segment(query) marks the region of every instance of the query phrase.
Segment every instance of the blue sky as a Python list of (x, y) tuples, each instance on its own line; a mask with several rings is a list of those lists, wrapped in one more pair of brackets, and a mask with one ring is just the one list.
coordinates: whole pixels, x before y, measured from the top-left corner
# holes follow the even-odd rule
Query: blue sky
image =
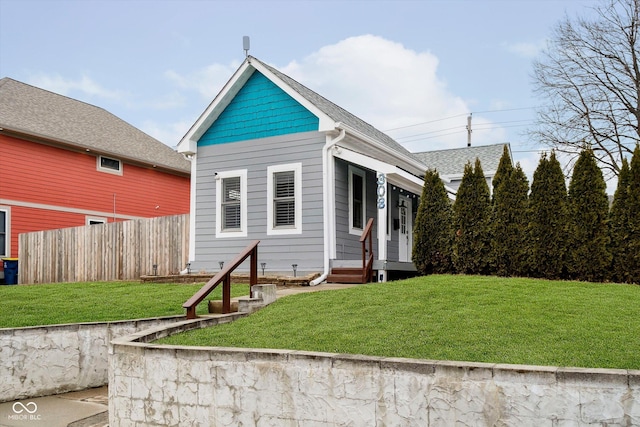
[(589, 15), (595, 0), (524, 0), (306, 1), (112, 0), (108, 1), (0, 0), (0, 77), (9, 77), (102, 107), (167, 144), (174, 147), (244, 59), (242, 36), (251, 36), (251, 54), (277, 68), (395, 138), (413, 152), (466, 146), (466, 117), (472, 112), (472, 145), (511, 142), (514, 157), (531, 177), (539, 158), (539, 146), (525, 135), (535, 116), (535, 107), (542, 102), (533, 95), (531, 84), (532, 63), (552, 34), (553, 26), (565, 16)]

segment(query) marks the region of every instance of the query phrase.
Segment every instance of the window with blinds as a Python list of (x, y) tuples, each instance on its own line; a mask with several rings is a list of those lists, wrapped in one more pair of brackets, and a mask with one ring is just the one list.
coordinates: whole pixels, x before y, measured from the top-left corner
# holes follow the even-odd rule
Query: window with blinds
[(246, 237), (248, 232), (247, 227), (247, 197), (248, 193), (247, 188), (247, 169), (236, 170), (218, 171), (215, 177), (215, 204), (216, 208), (215, 223), (215, 234), (216, 238), (229, 238)]
[(290, 235), (302, 233), (302, 206), (303, 202), (302, 187), (302, 163), (290, 163), (286, 164), (271, 165), (267, 167), (267, 205), (266, 203), (267, 216), (266, 229), (267, 235)]
[(221, 205), (222, 213), (222, 220), (223, 230), (236, 230), (241, 228), (241, 179), (238, 175), (234, 177), (225, 178), (222, 180), (223, 196)]
[(282, 172), (277, 172), (273, 174), (273, 192), (274, 196), (273, 201), (273, 211), (274, 227), (295, 227), (295, 171), (284, 171)]

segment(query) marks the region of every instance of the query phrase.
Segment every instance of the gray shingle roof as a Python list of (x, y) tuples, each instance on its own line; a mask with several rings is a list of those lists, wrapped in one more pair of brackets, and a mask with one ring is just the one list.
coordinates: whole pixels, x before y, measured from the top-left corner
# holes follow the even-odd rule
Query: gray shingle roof
[(448, 175), (462, 175), (467, 162), (474, 163), (476, 158), (479, 158), (482, 166), (483, 172), (487, 173), (496, 171), (505, 146), (510, 144), (496, 144), (492, 145), (464, 147), (465, 148), (451, 149), (414, 153), (415, 156), (428, 166), (428, 168), (437, 170), (441, 176)]
[(415, 156), (392, 138), (346, 110), (330, 101), (288, 76), (284, 74), (254, 57), (250, 60), (258, 62), (282, 80), (289, 86), (303, 97), (336, 122), (341, 122), (353, 129), (385, 145), (389, 148), (410, 157), (415, 158)]
[(101, 108), (8, 78), (1, 78), (0, 83), (0, 127), (35, 136), (49, 139), (84, 149), (88, 149), (123, 160), (136, 161), (185, 173), (190, 173), (190, 162), (171, 148), (105, 110)]

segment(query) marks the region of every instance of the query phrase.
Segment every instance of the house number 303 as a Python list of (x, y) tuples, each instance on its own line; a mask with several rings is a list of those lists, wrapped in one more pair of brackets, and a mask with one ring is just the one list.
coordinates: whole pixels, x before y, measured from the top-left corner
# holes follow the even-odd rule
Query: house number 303
[(378, 209), (384, 209), (385, 207), (385, 203), (386, 197), (385, 199), (386, 189), (386, 179), (384, 174), (380, 173), (377, 178), (377, 197), (378, 195), (377, 201)]

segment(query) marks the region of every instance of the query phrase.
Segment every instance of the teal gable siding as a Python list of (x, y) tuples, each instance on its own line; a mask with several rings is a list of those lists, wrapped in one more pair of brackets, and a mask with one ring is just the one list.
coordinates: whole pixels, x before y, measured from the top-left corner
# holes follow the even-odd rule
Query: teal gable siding
[(263, 75), (256, 70), (230, 103), (198, 141), (198, 146), (205, 146), (289, 134), (319, 130), (319, 119)]

